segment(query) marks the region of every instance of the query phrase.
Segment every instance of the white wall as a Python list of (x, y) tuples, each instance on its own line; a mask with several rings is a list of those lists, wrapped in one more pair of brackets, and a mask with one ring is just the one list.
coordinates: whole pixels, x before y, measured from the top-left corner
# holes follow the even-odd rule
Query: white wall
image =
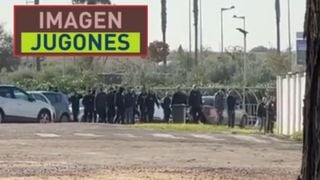
[(303, 101), (305, 93), (305, 74), (290, 74), (286, 76), (278, 76), (277, 79), (277, 133), (281, 135), (292, 135), (293, 133), (302, 131), (303, 119)]

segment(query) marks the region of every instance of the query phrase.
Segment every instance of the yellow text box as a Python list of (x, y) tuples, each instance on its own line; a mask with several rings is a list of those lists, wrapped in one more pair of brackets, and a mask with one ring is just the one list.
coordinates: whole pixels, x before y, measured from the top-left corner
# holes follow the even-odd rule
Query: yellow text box
[(134, 32), (22, 32), (21, 35), (21, 53), (58, 53), (65, 54), (72, 53), (76, 54), (89, 53), (95, 54), (112, 53), (141, 53), (141, 44), (140, 33)]

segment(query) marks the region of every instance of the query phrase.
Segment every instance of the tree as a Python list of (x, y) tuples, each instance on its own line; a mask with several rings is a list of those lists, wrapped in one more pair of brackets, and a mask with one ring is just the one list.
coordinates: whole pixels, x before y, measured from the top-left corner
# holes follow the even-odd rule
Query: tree
[(86, 70), (90, 70), (94, 68), (94, 57), (90, 56), (84, 56), (86, 57), (82, 57), (78, 58), (78, 61), (76, 63), (77, 66), (81, 72), (85, 71)]
[(320, 134), (319, 136), (320, 128), (320, 84), (320, 52), (319, 50), (320, 46), (319, 42), (320, 36), (320, 31), (319, 27), (320, 23), (320, 4), (319, 0), (307, 0), (307, 7), (305, 19), (305, 34), (307, 41), (307, 45), (306, 64), (307, 68), (306, 73), (306, 91), (304, 107), (304, 122), (303, 145), (303, 155), (302, 162), (301, 175), (300, 179), (305, 180), (320, 180), (320, 153), (319, 149), (320, 145)]
[(169, 54), (169, 45), (167, 44), (165, 44), (161, 41), (155, 41), (151, 43), (150, 42), (149, 49), (149, 57), (152, 61), (157, 62), (161, 62), (163, 58), (163, 57), (167, 57)]
[(253, 48), (250, 50), (250, 53), (266, 53), (270, 51), (272, 49), (268, 49), (267, 47), (262, 46), (258, 46)]
[[(166, 0), (161, 0), (161, 16), (162, 28), (163, 44), (166, 44), (166, 36), (167, 20), (167, 15)], [(168, 56), (163, 56), (164, 67), (165, 66), (166, 66), (167, 63), (166, 58)]]
[(244, 64), (243, 57), (243, 48), (239, 46), (232, 46), (227, 49), (226, 48), (226, 52), (225, 54), (230, 57), (232, 61), (236, 64), (237, 70), (238, 72), (242, 72), (243, 74), (243, 62)]
[(18, 58), (14, 58), (13, 55), (13, 40), (12, 36), (5, 32), (3, 25), (0, 25), (0, 73), (2, 69), (6, 69), (8, 72), (12, 72), (14, 70), (18, 67), (20, 61)]
[(290, 70), (291, 69), (291, 65), (290, 60), (291, 62), (290, 54), (288, 53), (283, 53), (279, 54), (274, 51), (272, 53), (272, 51), (268, 53), (267, 52), (267, 57), (266, 62), (268, 66), (274, 75), (279, 75), (283, 74), (281, 75), (287, 74)]
[(198, 0), (194, 0), (194, 20), (195, 36), (195, 65), (199, 64), (198, 63), (198, 19), (199, 11), (198, 4)]
[(281, 17), (280, 13), (281, 15), (280, 8), (280, 0), (275, 0), (275, 5), (276, 17), (276, 21), (277, 37), (277, 51), (279, 55), (280, 53), (281, 50), (280, 49), (280, 15)]
[(192, 69), (193, 64), (192, 59), (192, 58), (189, 52), (185, 52), (182, 46), (180, 44), (178, 51), (178, 55), (177, 59), (179, 60), (179, 65), (181, 69), (187, 72), (190, 72)]

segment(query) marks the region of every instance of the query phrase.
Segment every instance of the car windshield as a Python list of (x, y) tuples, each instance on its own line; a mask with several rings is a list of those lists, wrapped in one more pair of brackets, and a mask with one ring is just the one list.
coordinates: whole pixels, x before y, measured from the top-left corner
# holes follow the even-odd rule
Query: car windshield
[(42, 95), (34, 93), (32, 94), (35, 99), (43, 102), (48, 103), (46, 99), (42, 96)]
[(17, 99), (28, 101), (29, 97), (29, 96), (22, 91), (18, 89), (14, 89), (13, 92), (14, 97)]

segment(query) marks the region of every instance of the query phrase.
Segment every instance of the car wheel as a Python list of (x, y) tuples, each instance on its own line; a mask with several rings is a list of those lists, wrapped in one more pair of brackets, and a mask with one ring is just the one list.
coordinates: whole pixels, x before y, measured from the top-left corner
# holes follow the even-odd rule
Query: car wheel
[(247, 124), (248, 120), (247, 116), (245, 115), (241, 118), (240, 127), (241, 128), (245, 128)]
[(0, 112), (0, 123), (3, 123), (4, 121), (4, 114), (1, 110)]
[(38, 116), (38, 122), (41, 123), (47, 123), (51, 122), (51, 117), (49, 111), (44, 110), (40, 112)]
[(60, 121), (61, 122), (69, 122), (70, 120), (69, 116), (68, 116), (64, 114), (64, 115), (61, 116)]

